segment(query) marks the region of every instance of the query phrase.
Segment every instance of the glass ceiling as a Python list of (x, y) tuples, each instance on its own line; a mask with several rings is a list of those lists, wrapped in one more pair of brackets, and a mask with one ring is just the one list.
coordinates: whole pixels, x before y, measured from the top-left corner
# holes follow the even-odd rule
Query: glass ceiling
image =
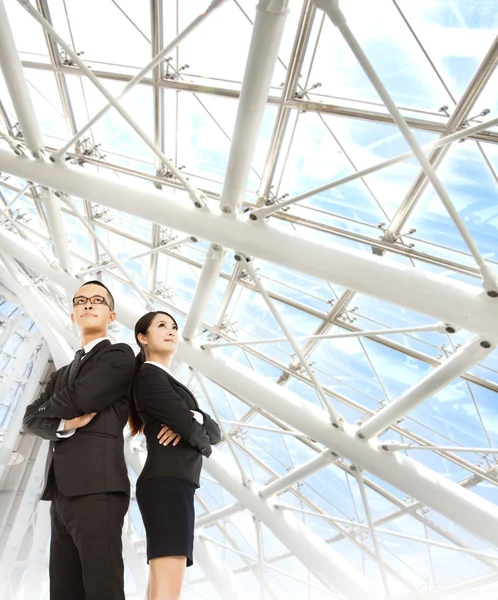
[[(482, 278), (475, 258), (430, 181), (413, 156), (357, 178), (353, 175), (411, 150), (338, 28), (309, 0), (293, 0), (287, 18), (248, 175), (243, 185), (239, 219), (268, 207), (267, 230), (329, 246), (433, 276), (439, 282), (460, 282), (482, 292)], [(406, 394), (476, 336), (469, 328), (450, 334), (430, 328), (437, 319), (274, 262), (268, 256), (254, 257), (255, 276), (231, 247), (227, 252), (203, 309), (193, 344), (226, 344), (213, 351), (292, 394), (324, 414), (330, 403), (352, 428)], [(269, 500), (363, 573), (375, 598), (496, 599), (498, 548), (367, 469), (358, 477), (351, 459), (342, 455), (332, 462), (315, 466)], [(498, 8), (489, 0), (341, 0), (340, 6), (353, 33), (421, 147), (498, 116)], [(206, 194), (209, 210), (219, 213), (257, 5), (256, 0), (227, 0), (122, 99), (121, 104), (191, 185)], [(56, 200), (69, 250), (70, 274), (83, 279), (100, 277), (132, 314), (141, 315), (147, 307), (171, 309), (183, 327), (191, 309), (212, 241), (169, 227), (167, 210), (162, 223), (153, 223), (135, 214), (90, 201), (83, 190), (72, 198), (77, 214), (62, 200)], [(492, 503), (497, 504), (498, 410), (498, 351), (484, 354), (379, 433), (379, 440), (401, 445), (397, 452)], [(71, 0), (37, 0), (32, 2), (113, 96), (163, 47), (209, 6), (208, 0), (134, 2), (130, 0), (104, 0), (96, 5)], [(281, 541), (271, 524), (254, 515), (206, 469), (197, 496), (197, 518), (209, 524), (198, 530), (252, 598), (342, 598)], [(175, 373), (197, 393), (203, 409), (215, 414), (225, 429), (226, 441), (218, 448), (220, 460), (262, 489), (328, 450), (304, 425), (301, 430), (270, 410), (256, 397), (249, 399), (177, 359)], [(6, 9), (45, 148), (45, 160), (72, 137), (107, 102), (93, 84), (18, 2), (6, 1)], [(438, 151), (425, 151), (478, 251), (496, 275), (498, 271), (498, 129), (491, 126)], [(135, 188), (137, 207), (149, 192), (190, 205), (181, 182), (113, 107), (81, 137), (65, 158), (67, 167)], [(51, 221), (39, 182), (19, 178), (3, 169), (0, 156), (0, 232), (8, 232), (61, 269)], [(50, 305), (68, 315), (64, 288), (14, 255), (24, 286), (34, 287)], [(8, 137), (23, 143), (16, 106), (0, 73), (0, 149), (10, 152)], [(219, 598), (209, 573), (197, 562), (188, 572), (185, 598)], [(26, 321), (16, 335), (2, 342), (0, 371), (5, 378), (34, 323)], [(0, 431), (7, 431), (22, 389), (17, 381), (0, 403)], [(143, 559), (143, 529), (134, 499), (129, 515), (134, 547)], [(112, 338), (134, 344), (130, 323), (118, 322)], [(127, 569), (127, 598), (142, 597), (130, 565)], [(293, 341), (287, 338), (260, 290), (264, 288)], [(11, 571), (22, 597), (24, 565)], [(18, 308), (6, 298), (0, 312), (11, 319)], [(2, 267), (0, 281), (5, 292), (14, 293)], [(278, 206), (299, 195), (307, 195), (293, 204)], [(348, 176), (347, 182), (323, 188)], [(138, 475), (130, 463), (132, 483)]]

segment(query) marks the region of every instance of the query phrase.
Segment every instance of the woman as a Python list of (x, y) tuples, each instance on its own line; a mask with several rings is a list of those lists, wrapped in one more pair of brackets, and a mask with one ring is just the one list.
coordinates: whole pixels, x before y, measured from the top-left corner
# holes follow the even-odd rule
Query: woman
[(178, 326), (174, 318), (165, 311), (147, 312), (135, 325), (135, 338), (141, 352), (137, 355), (135, 375), (132, 387), (129, 425), (133, 436), (144, 431), (147, 444), (147, 460), (136, 484), (136, 496), (146, 531), (147, 545), (147, 561), (150, 566), (147, 600), (177, 600), (180, 595), (186, 567), (192, 565), (194, 525), (194, 494), (199, 482), (202, 465), (202, 456), (209, 457), (212, 451), (211, 446), (218, 443), (221, 438), (219, 426), (209, 415), (200, 410), (196, 399), (188, 389), (176, 380), (168, 370), (169, 362), (177, 347), (178, 341)]

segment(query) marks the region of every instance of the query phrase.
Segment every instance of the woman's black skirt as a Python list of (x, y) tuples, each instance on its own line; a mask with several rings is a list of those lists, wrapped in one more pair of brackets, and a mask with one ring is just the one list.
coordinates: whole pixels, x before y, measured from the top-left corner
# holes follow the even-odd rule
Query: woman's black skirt
[(194, 505), (195, 484), (183, 479), (165, 477), (153, 479), (137, 481), (136, 494), (138, 504), (146, 532), (147, 548), (147, 564), (151, 559), (168, 556), (187, 556), (187, 566), (193, 565), (193, 547), (195, 512)]

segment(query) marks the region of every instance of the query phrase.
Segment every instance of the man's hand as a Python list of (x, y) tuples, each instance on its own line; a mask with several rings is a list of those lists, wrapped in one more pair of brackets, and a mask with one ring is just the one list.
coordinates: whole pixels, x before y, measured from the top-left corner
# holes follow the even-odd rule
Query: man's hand
[(87, 414), (81, 416), (70, 420), (66, 420), (64, 426), (64, 431), (67, 431), (80, 428), (86, 426), (94, 418), (97, 413), (96, 412)]
[(169, 427), (163, 424), (162, 423), (162, 428), (159, 433), (157, 437), (159, 439), (159, 443), (165, 446), (169, 445), (172, 441), (174, 447), (178, 444), (181, 438), (180, 434), (177, 434)]

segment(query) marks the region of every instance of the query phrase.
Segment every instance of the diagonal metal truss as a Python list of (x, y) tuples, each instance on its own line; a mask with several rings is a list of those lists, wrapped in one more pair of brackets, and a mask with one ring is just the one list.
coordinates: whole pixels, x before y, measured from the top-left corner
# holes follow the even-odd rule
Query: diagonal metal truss
[[(53, 0), (18, 1), (42, 26), (45, 48), (37, 57), (23, 51), (15, 10), (0, 0), (0, 62), (7, 89), (0, 88), (0, 212), (1, 373), (0, 430), (1, 573), (12, 596), (30, 598), (46, 579), (47, 512), (36, 501), (45, 445), (18, 434), (17, 422), (51, 368), (47, 356), (62, 365), (77, 341), (68, 324), (68, 294), (89, 275), (101, 278), (130, 302), (118, 302), (119, 324), (111, 335), (129, 341), (134, 322), (147, 308), (164, 307), (186, 319), (176, 365), (223, 426), (226, 441), (206, 464), (196, 534), (200, 571), (189, 574), (185, 597), (259, 597), (396, 598), (466, 598), (467, 591), (491, 599), (498, 563), (496, 490), (498, 442), (483, 394), (498, 392), (496, 353), (498, 313), (496, 256), (483, 250), (484, 238), (469, 230), (439, 174), (459, 142), (475, 145), (491, 178), (496, 179), (496, 114), (474, 114), (496, 75), (497, 36), (460, 94), (456, 94), (436, 66), (402, 2), (374, 2), (398, 15), (456, 107), (450, 113), (398, 106), (385, 87), (347, 1), (321, 0), (292, 3), (281, 0), (199, 2), (197, 15), (172, 0), (150, 0), (150, 30), (125, 3), (113, 2), (114, 9), (150, 44), (150, 71), (81, 56), (81, 30), (72, 16), (72, 2), (66, 0), (64, 13)], [(379, 144), (398, 126), (422, 165), (379, 236), (376, 222), (327, 210), (317, 201), (357, 180), (387, 215), (383, 198), (373, 191), (367, 179), (411, 158), (410, 152), (360, 170), (333, 119), (378, 127)], [(357, 57), (382, 98), (382, 104), (317, 94), (313, 64), (322, 46), (325, 19), (330, 18)], [(289, 156), (296, 150), (306, 114), (317, 116), (323, 140), (333, 140), (353, 170), (329, 183), (282, 195), (289, 180)], [(201, 73), (183, 62), (196, 35), (219, 28), (218, 19), (239, 19), (252, 31), (238, 81)], [(125, 120), (154, 150), (148, 162), (98, 143), (103, 123), (87, 112), (88, 134), (73, 83), (88, 103), (88, 77)], [(200, 107), (195, 115), (231, 142), (219, 174), (207, 177), (201, 164), (182, 164), (185, 98), (193, 98)], [(425, 232), (404, 233), (432, 185), (456, 223), (471, 252), (423, 241)], [(438, 432), (438, 420), (426, 422), (417, 408), (432, 403), (437, 394), (465, 394), (481, 428), (474, 444), (454, 428)], [(30, 74), (53, 79), (68, 136), (54, 141), (30, 96)], [(129, 597), (141, 597), (144, 581), (143, 541), (133, 503), (124, 537)], [(149, 91), (152, 131), (145, 131), (139, 115), (124, 110), (121, 97), (134, 86)], [(393, 393), (383, 362), (388, 355), (394, 369), (414, 365), (418, 376)], [(338, 361), (341, 342), (362, 365), (371, 382), (355, 381)], [(409, 312), (403, 323), (369, 312), (365, 297)], [(126, 443), (132, 481), (141, 468), (143, 447)], [(457, 574), (444, 574), (438, 554), (467, 557)], [(416, 136), (432, 133), (436, 143), (425, 159)], [(232, 122), (218, 110), (217, 101), (236, 107)], [(19, 336), (16, 329), (27, 318), (36, 334)], [(107, 85), (117, 82), (127, 85), (116, 98)], [(211, 596), (202, 596), (206, 578), (212, 583)], [(34, 367), (35, 380), (25, 376), (25, 363)], [(64, 18), (71, 40), (58, 30)], [(262, 161), (258, 142), (268, 136)]]

